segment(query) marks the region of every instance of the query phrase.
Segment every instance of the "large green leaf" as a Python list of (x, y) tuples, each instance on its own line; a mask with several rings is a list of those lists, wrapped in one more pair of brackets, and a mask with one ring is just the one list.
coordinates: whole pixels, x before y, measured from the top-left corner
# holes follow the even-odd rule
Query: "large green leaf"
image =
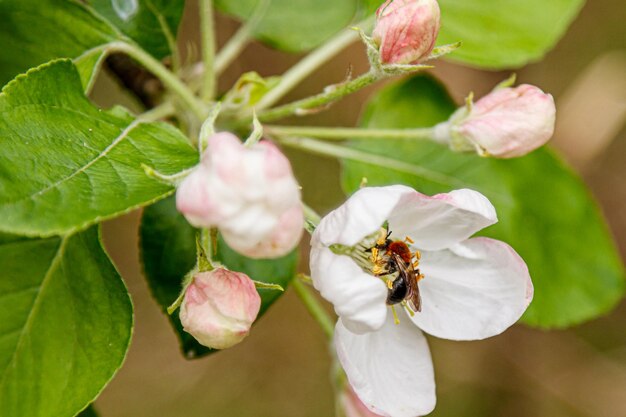
[(527, 63), (539, 60), (547, 51), (551, 49), (562, 36), (584, 3), (584, 0), (526, 0), (522, 1), (510, 0), (440, 0), (442, 19), (442, 26), (438, 41), (439, 45), (459, 41), (463, 42), (463, 46), (448, 57), (453, 60), (485, 68), (499, 69), (523, 66)]
[[(442, 146), (425, 141), (372, 140), (351, 143), (351, 146), (372, 154), (383, 155), (412, 165), (414, 169), (393, 165), (382, 167), (354, 162), (344, 162), (343, 183), (347, 191), (354, 191), (366, 176), (370, 185), (401, 183), (409, 185), (424, 193), (433, 194), (463, 187), (478, 190), (487, 196), (496, 208), (500, 222), (484, 231), (485, 235), (508, 242), (518, 251), (528, 264), (535, 287), (535, 298), (523, 319), (528, 324), (543, 327), (564, 327), (593, 318), (611, 309), (624, 293), (623, 268), (599, 210), (580, 179), (549, 150), (541, 149), (525, 157), (512, 160), (498, 160), (452, 153)], [(374, 128), (401, 128), (429, 126), (446, 119), (455, 107), (444, 88), (430, 78), (422, 76), (385, 88), (369, 103), (362, 124)]]
[(165, 123), (144, 123), (120, 109), (104, 111), (93, 106), (85, 97), (79, 76), (71, 61), (59, 60), (42, 66), (19, 77), (4, 88), (0, 96), (0, 224), (0, 231), (35, 236), (46, 236), (70, 232), (152, 202), (169, 194), (172, 188), (146, 176), (140, 164), (144, 163), (164, 173), (171, 174), (193, 165), (197, 160), (197, 154), (178, 130)]
[(178, 27), (184, 7), (184, 0), (88, 0), (89, 4), (108, 20), (137, 42), (146, 50), (158, 58), (171, 54), (169, 40), (176, 38)]
[[(441, 10), (441, 28), (438, 40), (439, 45), (461, 41), (463, 46), (447, 57), (448, 59), (478, 67), (496, 69), (520, 67), (530, 62), (537, 61), (558, 42), (584, 3), (584, 0), (553, 0), (549, 1), (537, 0), (516, 1), (512, 0), (438, 0)], [(365, 9), (373, 13), (384, 1), (381, 0), (360, 0)]]
[[(182, 278), (194, 267), (196, 258), (196, 229), (189, 225), (182, 215), (176, 210), (174, 197), (170, 197), (146, 208), (143, 214), (140, 233), (141, 239), (141, 249), (144, 271), (153, 295), (164, 311), (180, 295)], [(230, 249), (221, 238), (219, 241), (217, 259), (231, 270), (243, 272), (255, 280), (270, 283), (279, 284), (285, 289), (296, 271), (297, 255), (294, 251), (285, 257), (272, 260), (254, 260), (242, 256)], [(198, 357), (214, 351), (197, 343), (193, 337), (183, 331), (177, 312), (168, 317), (175, 329), (181, 343), (181, 348), (188, 358)], [(258, 289), (262, 302), (260, 316), (283, 294), (279, 290)]]
[(119, 39), (121, 35), (115, 28), (77, 0), (0, 0), (0, 16), (2, 20), (0, 27), (0, 44), (3, 48), (0, 57), (0, 85), (4, 85), (18, 74), (55, 58), (66, 57), (75, 58), (87, 50)]
[(30, 239), (8, 235), (0, 235), (0, 264), (2, 268), (0, 283), (0, 415), (15, 417), (72, 417), (88, 405), (101, 391), (123, 362), (130, 341), (132, 329), (132, 304), (123, 282), (101, 246), (96, 227), (66, 238)]
[[(291, 52), (297, 52), (310, 49), (320, 44), (340, 30), (348, 26), (354, 16), (357, 9), (357, 0), (266, 0), (269, 4), (266, 9), (261, 22), (255, 32), (255, 36), (274, 47)], [(222, 11), (245, 19), (251, 15), (260, 0), (216, 0), (216, 6)]]

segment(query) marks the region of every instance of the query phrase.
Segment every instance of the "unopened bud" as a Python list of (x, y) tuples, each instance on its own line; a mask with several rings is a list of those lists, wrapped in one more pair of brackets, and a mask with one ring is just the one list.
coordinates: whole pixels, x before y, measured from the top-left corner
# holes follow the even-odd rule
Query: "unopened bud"
[(303, 232), (304, 219), (299, 187), (294, 176), (288, 159), (271, 143), (264, 140), (247, 148), (231, 133), (218, 133), (208, 138), (208, 146), (202, 158), (201, 164), (182, 182), (177, 191), (177, 207), (192, 225), (199, 227), (217, 227), (230, 247), (247, 256), (255, 258), (279, 257), (289, 252), (298, 244)]
[(245, 274), (220, 268), (207, 272), (197, 273), (187, 288), (180, 310), (180, 319), (185, 331), (189, 333), (201, 344), (208, 347), (218, 349), (225, 349), (241, 342), (248, 334), (251, 326), (259, 312), (261, 300), (253, 281)]
[(489, 156), (499, 158), (510, 158), (522, 156), (545, 144), (553, 135), (555, 123), (555, 106), (553, 97), (534, 86), (524, 84), (514, 88), (499, 88), (479, 100), (473, 105), (459, 109), (448, 121), (435, 127), (436, 136), (442, 137), (447, 135), (452, 149), (458, 151), (475, 151), (482, 156)]
[(379, 48), (381, 62), (387, 64), (412, 64), (417, 63), (427, 57), (434, 47), (440, 26), (440, 10), (436, 0), (387, 0), (376, 12), (377, 19), (372, 38)]

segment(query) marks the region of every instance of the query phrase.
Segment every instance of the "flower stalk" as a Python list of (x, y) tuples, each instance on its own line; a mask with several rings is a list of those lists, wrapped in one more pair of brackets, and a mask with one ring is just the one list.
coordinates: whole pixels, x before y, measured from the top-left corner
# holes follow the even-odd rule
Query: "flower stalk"
[[(259, 111), (271, 107), (282, 98), (296, 86), (310, 75), (321, 66), (359, 38), (358, 33), (351, 29), (346, 29), (312, 52), (291, 68), (282, 75), (280, 83), (264, 96), (255, 107)], [(373, 16), (358, 23), (357, 26), (361, 27), (365, 30), (371, 29), (373, 22)]]
[(328, 140), (343, 140), (347, 139), (354, 140), (400, 139), (405, 140), (411, 140), (428, 139), (438, 142), (434, 128), (393, 129), (379, 129), (357, 128), (335, 127), (299, 126), (264, 125), (265, 129), (268, 134), (279, 136), (287, 136), (310, 137)]
[(297, 275), (290, 284), (311, 315), (317, 322), (320, 326), (328, 339), (332, 339), (334, 331), (334, 322), (321, 304), (304, 283), (300, 281), (300, 279)]
[(213, 0), (200, 0), (199, 3), (201, 39), (203, 70), (203, 81), (201, 91), (201, 96), (203, 100), (207, 102), (211, 100), (215, 93), (215, 74), (214, 69), (215, 47), (214, 17), (213, 14)]

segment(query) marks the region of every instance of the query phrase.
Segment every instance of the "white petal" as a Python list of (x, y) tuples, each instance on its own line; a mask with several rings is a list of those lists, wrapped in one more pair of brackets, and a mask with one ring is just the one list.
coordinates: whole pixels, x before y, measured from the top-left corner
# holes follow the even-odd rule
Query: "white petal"
[(422, 301), (422, 311), (416, 314), (412, 319), (422, 330), (435, 336), (453, 340), (479, 340), (499, 334), (517, 321), (526, 309), (532, 298), (532, 284), (526, 264), (510, 246), (500, 241), (483, 237), (470, 239), (447, 250), (423, 253), (419, 268), (425, 277), (419, 284)]
[(384, 187), (368, 187), (358, 190), (341, 206), (324, 217), (316, 229), (315, 234), (323, 245), (340, 244), (352, 246), (368, 235), (378, 230), (388, 218), (402, 197), (407, 198), (417, 192), (406, 186), (397, 185)]
[(387, 289), (385, 285), (380, 279), (366, 273), (348, 256), (334, 254), (329, 249), (319, 245), (313, 245), (310, 257), (310, 267), (312, 280), (315, 287), (325, 299), (332, 303), (337, 314), (343, 318), (345, 323), (353, 332), (362, 333), (378, 329), (384, 324), (387, 313), (387, 308), (385, 302), (387, 294)]
[(466, 188), (430, 197), (416, 192), (404, 194), (389, 218), (389, 225), (395, 239), (403, 239), (407, 235), (415, 241), (415, 247), (427, 250), (437, 250), (449, 247), (468, 238), (478, 231), (497, 222), (497, 216), (494, 208), (487, 198), (475, 191)]
[(434, 373), (432, 362), (427, 342), (422, 332), (413, 325), (405, 314), (400, 314), (400, 324), (395, 325), (390, 314), (383, 328), (377, 331), (360, 335), (349, 332), (340, 319), (336, 325), (334, 341), (339, 359), (351, 385), (363, 403), (375, 413), (390, 417), (411, 417), (422, 416), (431, 412), (436, 404)]

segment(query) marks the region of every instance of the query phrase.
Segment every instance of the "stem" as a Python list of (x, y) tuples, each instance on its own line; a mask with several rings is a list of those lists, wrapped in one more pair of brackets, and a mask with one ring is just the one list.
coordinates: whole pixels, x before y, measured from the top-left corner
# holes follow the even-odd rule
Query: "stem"
[[(345, 29), (333, 38), (309, 54), (299, 62), (284, 73), (279, 84), (271, 90), (259, 101), (255, 107), (259, 111), (271, 107), (302, 81), (322, 65), (359, 38), (357, 31), (350, 29)], [(369, 28), (373, 22), (373, 17), (360, 22), (355, 26), (361, 26), (365, 29)]]
[(139, 115), (137, 118), (143, 121), (150, 122), (159, 120), (167, 118), (175, 114), (175, 108), (171, 102), (165, 102)]
[(320, 224), (321, 218), (319, 214), (309, 206), (303, 202), (302, 205), (305, 218), (305, 228), (308, 233), (312, 235), (315, 230), (315, 228)]
[(279, 119), (294, 114), (300, 114), (307, 113), (306, 110), (318, 108), (335, 101), (345, 96), (355, 92), (369, 85), (383, 77), (380, 73), (370, 71), (352, 80), (341, 84), (327, 87), (322, 93), (277, 107), (258, 114), (259, 120), (264, 121), (269, 121)]
[(341, 145), (333, 144), (309, 138), (277, 137), (276, 139), (280, 144), (307, 151), (315, 154), (367, 163), (389, 169), (414, 175), (430, 181), (448, 186), (452, 185), (461, 188), (467, 188), (467, 184), (459, 180), (419, 166), (392, 158), (366, 152)]
[(408, 140), (419, 139), (429, 139), (436, 140), (434, 133), (433, 128), (392, 129), (343, 128), (339, 127), (294, 126), (264, 125), (265, 131), (273, 135), (284, 136), (298, 136), (313, 137), (323, 139), (333, 139), (337, 140), (350, 139), (404, 139)]
[(214, 68), (215, 42), (213, 8), (213, 0), (200, 0), (199, 3), (200, 12), (201, 40), (203, 66), (203, 82), (201, 92), (201, 96), (206, 103), (211, 100), (214, 95), (215, 89), (215, 75)]
[(304, 284), (296, 277), (291, 282), (292, 287), (312, 316), (318, 323), (327, 337), (330, 339), (333, 337), (334, 329), (334, 324), (329, 315), (317, 299), (311, 292), (308, 287)]
[(125, 42), (115, 42), (108, 45), (107, 49), (113, 52), (122, 52), (134, 59), (159, 78), (168, 90), (178, 96), (199, 119), (203, 120), (205, 116), (205, 111), (204, 107), (196, 98), (186, 85), (181, 81), (160, 62), (153, 57), (138, 46)]
[(217, 77), (227, 68), (249, 43), (253, 36), (253, 32), (258, 26), (262, 19), (269, 4), (269, 0), (260, 0), (250, 18), (246, 21), (221, 49), (215, 58), (214, 70)]

